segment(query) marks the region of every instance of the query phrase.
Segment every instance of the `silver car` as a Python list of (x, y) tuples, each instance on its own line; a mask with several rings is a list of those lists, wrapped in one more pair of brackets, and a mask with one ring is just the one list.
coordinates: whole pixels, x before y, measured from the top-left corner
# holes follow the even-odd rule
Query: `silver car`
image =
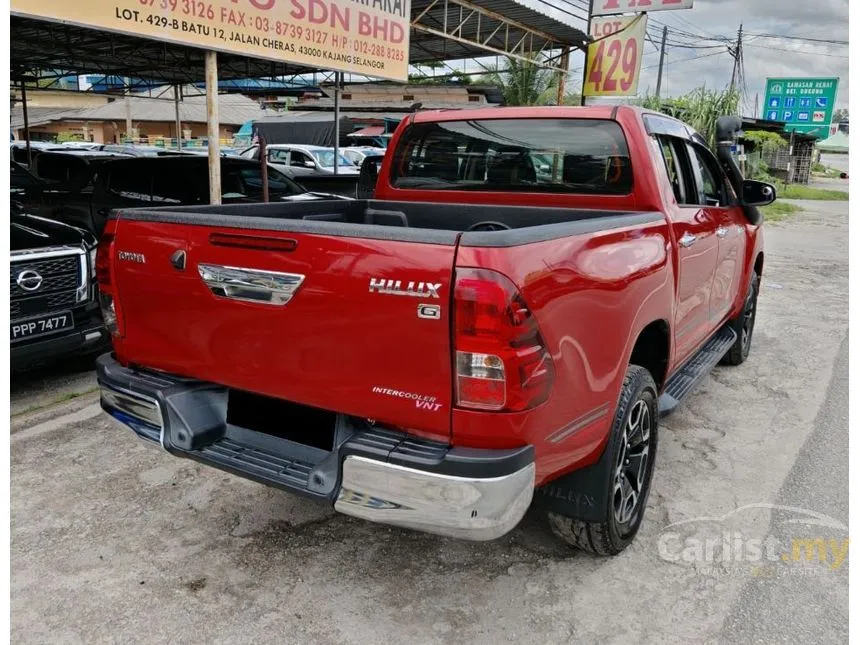
[[(291, 177), (298, 178), (311, 175), (331, 175), (335, 172), (334, 168), (335, 154), (333, 148), (327, 147), (305, 145), (273, 144), (266, 147), (268, 162), (277, 167)], [(358, 175), (361, 170), (340, 153), (337, 173), (341, 175)]]

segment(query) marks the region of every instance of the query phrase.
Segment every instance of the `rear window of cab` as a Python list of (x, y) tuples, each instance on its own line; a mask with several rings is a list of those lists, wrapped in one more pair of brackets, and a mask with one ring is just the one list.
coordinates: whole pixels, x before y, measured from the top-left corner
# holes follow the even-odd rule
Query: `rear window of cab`
[(495, 119), (463, 120), (413, 124), (406, 129), (394, 151), (391, 176), (392, 187), (400, 189), (504, 192), (528, 192), (626, 195), (632, 192), (633, 177), (629, 152), (622, 129), (616, 121), (592, 119), (536, 119)]

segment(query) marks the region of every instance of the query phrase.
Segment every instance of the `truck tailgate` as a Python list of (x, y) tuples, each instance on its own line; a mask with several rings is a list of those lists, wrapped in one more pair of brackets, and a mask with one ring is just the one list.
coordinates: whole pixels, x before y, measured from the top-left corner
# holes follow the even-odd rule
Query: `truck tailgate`
[(121, 357), (128, 362), (239, 389), (446, 436), (450, 432), (451, 384), (450, 316), (448, 310), (456, 243), (426, 243), (277, 230), (271, 231), (121, 219), (116, 229), (114, 267), (122, 324)]

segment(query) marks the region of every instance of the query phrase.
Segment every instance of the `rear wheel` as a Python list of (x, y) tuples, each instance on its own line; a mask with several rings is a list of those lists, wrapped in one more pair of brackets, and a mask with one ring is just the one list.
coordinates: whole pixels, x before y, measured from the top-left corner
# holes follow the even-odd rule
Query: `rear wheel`
[(737, 338), (733, 345), (721, 360), (721, 364), (728, 365), (739, 365), (747, 359), (750, 351), (753, 331), (755, 323), (759, 285), (759, 276), (753, 271), (743, 308), (740, 314), (727, 324), (736, 332)]
[(606, 449), (609, 453), (611, 467), (605, 484), (609, 489), (603, 522), (588, 522), (564, 516), (554, 512), (549, 513), (550, 526), (555, 534), (570, 545), (597, 555), (616, 555), (631, 543), (639, 530), (649, 494), (657, 445), (658, 428), (657, 389), (649, 370), (633, 365), (628, 368)]

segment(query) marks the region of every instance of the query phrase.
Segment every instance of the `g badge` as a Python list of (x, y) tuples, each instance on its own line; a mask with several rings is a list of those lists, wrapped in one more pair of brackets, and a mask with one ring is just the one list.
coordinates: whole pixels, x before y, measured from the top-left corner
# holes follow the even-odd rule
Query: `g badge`
[(439, 320), (441, 317), (441, 308), (439, 305), (419, 304), (417, 310), (418, 317), (422, 319)]

